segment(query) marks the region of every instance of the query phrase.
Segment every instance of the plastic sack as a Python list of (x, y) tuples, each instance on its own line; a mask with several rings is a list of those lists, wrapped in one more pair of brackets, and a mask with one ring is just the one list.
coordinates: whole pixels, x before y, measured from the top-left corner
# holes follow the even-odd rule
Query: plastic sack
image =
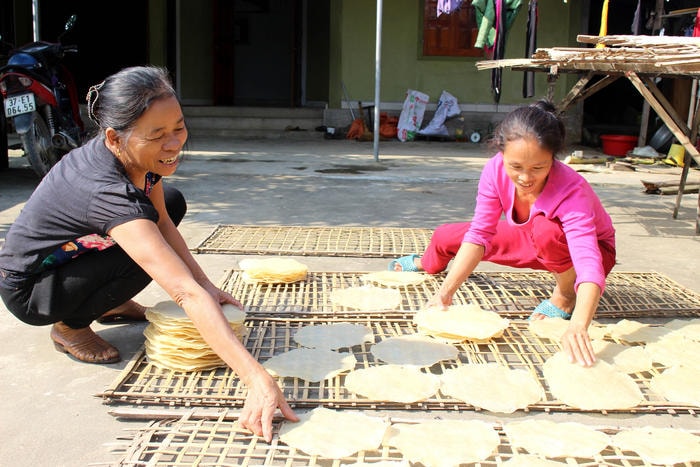
[(398, 117), (394, 116), (390, 116), (386, 113), (381, 112), (380, 115), (380, 130), (379, 128), (380, 137), (385, 138), (392, 139), (397, 137), (398, 131)]
[(443, 91), (438, 102), (435, 113), (432, 119), (426, 127), (418, 132), (422, 135), (448, 135), (448, 130), (445, 124), (444, 124), (447, 118), (453, 117), (461, 113), (457, 99), (447, 91)]
[(409, 141), (414, 139), (416, 134), (421, 126), (426, 107), (429, 100), (429, 96), (419, 91), (408, 89), (397, 127), (397, 136), (400, 141)]

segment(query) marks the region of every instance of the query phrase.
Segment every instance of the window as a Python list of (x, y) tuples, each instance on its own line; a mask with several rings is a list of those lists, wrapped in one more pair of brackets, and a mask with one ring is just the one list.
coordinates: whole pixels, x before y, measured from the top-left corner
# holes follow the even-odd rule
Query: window
[(483, 49), (473, 47), (478, 31), (474, 10), (470, 2), (464, 1), (458, 10), (450, 14), (443, 14), (437, 17), (437, 0), (424, 0), (423, 29), (423, 56), (483, 57), (484, 53)]

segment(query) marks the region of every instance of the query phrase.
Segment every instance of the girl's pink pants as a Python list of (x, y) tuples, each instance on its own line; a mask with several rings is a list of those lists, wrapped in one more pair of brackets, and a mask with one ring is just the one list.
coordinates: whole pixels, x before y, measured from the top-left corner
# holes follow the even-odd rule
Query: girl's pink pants
[[(533, 220), (531, 230), (511, 227), (504, 219), (499, 222), (491, 247), (481, 260), (517, 268), (528, 268), (563, 273), (573, 266), (566, 238), (559, 222), (550, 220), (539, 214)], [(422, 267), (427, 273), (434, 274), (444, 271), (461, 246), (463, 238), (470, 226), (469, 222), (443, 224), (434, 231), (429, 245), (421, 258)], [(615, 264), (615, 251), (605, 244), (599, 243), (606, 276)]]

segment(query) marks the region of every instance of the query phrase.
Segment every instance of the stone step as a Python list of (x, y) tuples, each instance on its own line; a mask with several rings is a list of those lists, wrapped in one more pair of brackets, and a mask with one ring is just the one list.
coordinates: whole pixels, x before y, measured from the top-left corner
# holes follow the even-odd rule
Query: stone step
[(247, 138), (323, 138), (324, 133), (315, 129), (323, 125), (323, 109), (317, 108), (281, 108), (259, 107), (224, 107), (202, 106), (183, 106), (189, 132), (192, 137), (205, 136), (223, 136)]

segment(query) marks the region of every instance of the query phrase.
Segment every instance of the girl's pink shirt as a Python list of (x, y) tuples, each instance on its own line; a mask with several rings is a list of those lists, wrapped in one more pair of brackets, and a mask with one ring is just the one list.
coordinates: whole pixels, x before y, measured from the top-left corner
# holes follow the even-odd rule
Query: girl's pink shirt
[(520, 225), (513, 221), (513, 210), (515, 198), (515, 185), (506, 173), (502, 156), (499, 152), (487, 162), (480, 177), (475, 209), (470, 229), (464, 236), (463, 241), (484, 246), (487, 253), (499, 221), (505, 213), (505, 221), (514, 228), (530, 229), (533, 217), (541, 213), (549, 219), (559, 219), (567, 240), (574, 268), (577, 275), (575, 287), (584, 282), (595, 282), (603, 292), (605, 285), (605, 274), (598, 242), (603, 242), (615, 248), (615, 231), (611, 218), (602, 205), (600, 200), (587, 181), (578, 173), (560, 161), (555, 159), (543, 189), (531, 209), (528, 221)]

